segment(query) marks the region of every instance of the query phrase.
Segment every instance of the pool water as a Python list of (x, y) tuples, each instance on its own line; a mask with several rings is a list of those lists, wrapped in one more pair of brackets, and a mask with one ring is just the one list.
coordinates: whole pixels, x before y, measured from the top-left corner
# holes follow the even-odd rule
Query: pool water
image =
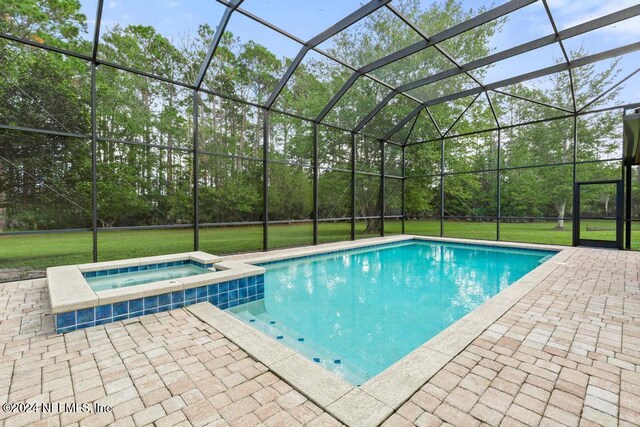
[(229, 309), (233, 314), (356, 385), (376, 375), (535, 268), (555, 252), (443, 243), (410, 241), (410, 242), (265, 265), (265, 298), (261, 300)]
[(148, 283), (179, 278), (208, 273), (213, 271), (191, 264), (166, 267), (149, 270), (143, 270), (131, 272), (126, 272), (95, 277), (87, 277), (86, 280), (92, 290), (97, 291), (133, 286)]

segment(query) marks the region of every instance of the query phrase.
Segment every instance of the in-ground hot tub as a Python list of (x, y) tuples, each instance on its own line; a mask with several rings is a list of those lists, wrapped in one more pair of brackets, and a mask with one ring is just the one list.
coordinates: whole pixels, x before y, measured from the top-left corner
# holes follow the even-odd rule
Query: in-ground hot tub
[(239, 262), (227, 261), (220, 257), (199, 251), (171, 255), (48, 268), (47, 270), (48, 288), (57, 332), (62, 333), (88, 327), (178, 308), (207, 301), (223, 309), (264, 298), (264, 268)]
[(207, 274), (216, 271), (214, 267), (197, 262), (190, 259), (172, 262), (168, 262), (156, 264), (144, 264), (139, 266), (118, 268), (108, 270), (85, 272), (83, 275), (93, 291), (101, 291), (111, 289), (116, 289), (159, 281), (176, 279), (203, 274)]

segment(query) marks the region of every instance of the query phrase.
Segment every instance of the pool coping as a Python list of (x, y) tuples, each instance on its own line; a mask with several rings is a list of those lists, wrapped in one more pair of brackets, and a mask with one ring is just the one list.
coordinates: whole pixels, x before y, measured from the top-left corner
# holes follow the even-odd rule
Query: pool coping
[[(94, 263), (53, 267), (47, 268), (47, 284), (51, 307), (51, 313), (55, 315), (95, 307), (101, 305), (117, 303), (177, 291), (187, 290), (207, 285), (211, 285), (252, 276), (263, 274), (265, 269), (255, 265), (225, 258), (199, 251), (158, 256)], [(83, 274), (97, 271), (110, 270), (156, 264), (171, 263), (185, 260), (193, 261), (206, 266), (211, 266), (216, 269), (208, 273), (168, 280), (158, 281), (122, 288), (94, 291)]]
[(329, 371), (279, 342), (222, 310), (208, 303), (199, 303), (186, 308), (195, 316), (214, 327), (231, 341), (340, 421), (352, 427), (378, 425), (384, 421), (469, 344), (572, 255), (575, 249), (561, 246), (482, 241), (463, 239), (439, 238), (410, 235), (396, 236), (327, 244), (308, 247), (285, 249), (270, 253), (244, 254), (229, 258), (252, 264), (321, 254), (348, 249), (360, 248), (412, 240), (468, 244), (484, 246), (555, 251), (559, 251), (545, 262), (493, 297), (488, 300), (392, 365), (360, 386), (353, 386)]

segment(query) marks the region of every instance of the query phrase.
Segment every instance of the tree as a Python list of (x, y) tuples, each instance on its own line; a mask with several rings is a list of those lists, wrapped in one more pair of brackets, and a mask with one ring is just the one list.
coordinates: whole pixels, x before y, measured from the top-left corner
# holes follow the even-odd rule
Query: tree
[[(401, 48), (422, 40), (421, 36), (403, 23), (392, 13), (382, 8), (361, 21), (356, 25), (333, 37), (330, 53), (346, 62), (360, 66), (370, 63)], [(326, 121), (352, 129), (390, 90), (366, 77), (360, 77), (327, 117)], [(392, 84), (407, 83), (454, 66), (450, 61), (432, 47), (374, 71), (375, 77)], [(427, 33), (432, 34), (464, 20), (481, 11), (464, 10), (459, 2), (451, 1), (426, 6), (418, 0), (408, 0), (397, 5), (408, 18)], [(419, 104), (401, 95), (397, 95), (363, 130), (381, 138)], [(481, 27), (472, 37), (465, 35), (460, 36), (448, 46), (453, 57), (465, 58), (469, 55), (484, 56), (488, 51), (487, 41), (499, 23), (495, 22)], [(379, 180), (361, 178), (356, 181), (356, 195), (359, 214), (365, 216), (378, 216), (381, 211), (379, 192), (380, 188)], [(357, 141), (357, 170), (378, 173), (380, 169), (380, 148), (378, 142), (359, 137)], [(431, 90), (452, 93), (463, 89), (463, 82), (458, 79), (446, 79), (434, 85), (412, 91), (414, 95), (425, 101), (438, 95)], [(458, 110), (453, 104), (437, 111), (436, 122), (451, 123)], [(380, 221), (371, 217), (367, 222), (367, 228), (372, 231), (380, 231)]]
[[(87, 154), (87, 142), (78, 139), (48, 136), (3, 130), (0, 134), (0, 209), (5, 217), (5, 226), (11, 229), (39, 230), (43, 229), (85, 227), (90, 221), (90, 211), (85, 205), (90, 199), (90, 187), (84, 184), (90, 181), (90, 158)], [(87, 64), (82, 61), (2, 39), (0, 43), (0, 63), (4, 64), (0, 72), (0, 124), (75, 133), (89, 133), (89, 76)], [(6, 1), (0, 14), (0, 30), (20, 37), (70, 50), (80, 50), (87, 46), (79, 36), (86, 30), (85, 17), (80, 13), (78, 1), (39, 1)]]
[[(414, 217), (440, 216), (440, 195), (443, 190), (445, 215), (495, 216), (497, 183), (501, 179), (502, 214), (513, 217), (556, 217), (559, 230), (571, 209), (572, 165), (493, 172), (500, 156), (502, 168), (573, 163), (573, 118), (519, 126), (526, 122), (565, 114), (559, 110), (490, 91), (489, 96), (501, 125), (510, 125), (500, 133), (502, 152), (498, 153), (497, 132), (463, 135), (496, 127), (486, 94), (458, 99), (424, 109), (391, 139), (398, 144), (434, 141), (407, 147), (406, 213)], [(157, 79), (99, 64), (97, 72), (98, 135), (106, 139), (98, 148), (99, 219), (102, 226), (171, 224), (192, 222), (193, 154), (193, 95), (191, 90)], [(200, 222), (237, 222), (262, 220), (263, 109), (236, 100), (265, 103), (292, 60), (275, 54), (264, 40), (244, 40), (226, 31), (204, 77), (203, 86), (223, 96), (198, 93)], [(2, 131), (0, 203), (13, 230), (90, 226), (90, 164), (86, 142)], [(0, 122), (4, 124), (86, 134), (90, 132), (89, 66), (84, 61), (2, 40), (0, 54), (2, 64)], [(368, 231), (379, 231), (382, 203), (389, 213), (398, 208), (397, 183), (389, 177), (385, 200), (381, 200), (379, 173), (384, 160), (386, 172), (400, 175), (398, 150), (388, 143), (383, 160), (380, 139), (420, 104), (399, 93), (362, 129), (369, 137), (356, 137), (356, 201), (351, 200), (351, 134), (319, 124), (320, 210), (324, 218), (351, 216), (351, 202), (356, 203), (356, 215), (367, 218)], [(157, 27), (133, 25), (103, 28), (99, 51), (100, 58), (170, 80), (193, 83), (213, 37), (214, 27), (204, 24), (193, 34), (176, 40), (164, 36)], [(285, 220), (308, 219), (312, 213), (312, 124), (271, 110), (268, 117), (270, 218)], [(77, 0), (7, 1), (3, 4), (0, 31), (73, 51), (90, 52), (87, 21)], [(385, 7), (329, 40), (327, 51), (358, 68), (423, 39), (421, 35), (405, 25)], [(353, 71), (310, 51), (281, 93), (275, 107), (313, 120)], [(578, 117), (578, 160), (601, 160), (615, 156), (619, 145), (616, 112)], [(428, 36), (482, 13), (483, 9), (470, 10), (459, 0), (432, 3), (404, 0), (395, 5)], [(324, 120), (352, 130), (391, 90), (362, 75)], [(456, 66), (433, 46), (371, 72), (374, 77), (396, 87)], [(490, 41), (505, 19), (487, 23), (437, 45), (463, 64), (490, 54)], [(569, 109), (573, 108), (567, 73), (559, 73), (537, 85), (527, 81), (503, 90), (512, 94)], [(591, 65), (572, 70), (578, 107), (586, 104), (618, 78), (616, 62), (600, 73)], [(465, 73), (410, 91), (421, 102), (465, 89), (474, 83)], [(579, 180), (613, 176), (617, 171), (615, 164), (578, 165)], [(588, 209), (607, 209), (611, 194), (602, 194), (585, 199)], [(447, 135), (444, 145), (445, 188), (440, 188), (440, 132)], [(57, 208), (61, 199), (78, 203), (66, 213)], [(616, 99), (614, 90), (592, 107)], [(485, 70), (474, 70), (473, 75), (481, 79)]]
[[(515, 167), (540, 164), (569, 164), (573, 162), (574, 143), (573, 128), (573, 118), (523, 125), (503, 132), (503, 141), (505, 165)], [(531, 208), (530, 217), (535, 212), (557, 217), (556, 229), (564, 230), (564, 217), (570, 212), (573, 192), (572, 168), (564, 166), (539, 168), (537, 173), (528, 182), (538, 189), (535, 194), (522, 186), (508, 185), (514, 195), (523, 191), (537, 201), (535, 208)], [(578, 160), (598, 160), (621, 144), (616, 135), (619, 120), (614, 111), (598, 115), (597, 120), (580, 119), (577, 131), (578, 141)], [(549, 77), (538, 87), (528, 87), (525, 82), (509, 89), (516, 95), (567, 108), (573, 105), (570, 93), (569, 73), (558, 73)], [(558, 110), (507, 96), (496, 96), (494, 104), (504, 124), (517, 124), (544, 118), (549, 118), (563, 114)], [(617, 62), (612, 62), (608, 68), (601, 72), (596, 72), (592, 65), (572, 69), (573, 87), (589, 89), (576, 92), (576, 105), (581, 106), (605, 91), (613, 82), (616, 75)], [(618, 90), (614, 90), (600, 102), (607, 102), (609, 98), (617, 96)], [(580, 180), (590, 180), (592, 175), (581, 175)], [(583, 51), (571, 54), (572, 57), (584, 55)], [(504, 197), (507, 201), (512, 198)]]
[(90, 48), (90, 44), (81, 39), (82, 34), (87, 32), (87, 17), (80, 12), (81, 5), (79, 0), (4, 0), (0, 12), (0, 31), (37, 42), (53, 46), (65, 48), (69, 50), (86, 52)]

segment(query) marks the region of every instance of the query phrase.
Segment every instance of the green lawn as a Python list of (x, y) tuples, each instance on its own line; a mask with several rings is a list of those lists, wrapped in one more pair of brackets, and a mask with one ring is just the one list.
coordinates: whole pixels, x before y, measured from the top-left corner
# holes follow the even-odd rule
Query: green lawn
[[(92, 262), (92, 234), (88, 232), (70, 232), (55, 234), (38, 234), (7, 236), (0, 235), (0, 269), (7, 268), (26, 267), (41, 269), (49, 266)], [(193, 229), (163, 229), (152, 230), (103, 231), (98, 233), (99, 260), (103, 261), (148, 256), (189, 251), (193, 250)], [(242, 226), (238, 227), (220, 227), (204, 228), (200, 230), (200, 249), (214, 254), (224, 254), (262, 250), (263, 230), (261, 226)], [(273, 248), (312, 244), (312, 223), (287, 225), (270, 225), (269, 230), (269, 245)], [(319, 227), (319, 241), (323, 243), (350, 239), (350, 223), (321, 223)], [(366, 237), (364, 223), (358, 223), (358, 237)], [(396, 232), (402, 231), (398, 224)]]
[[(41, 271), (50, 266), (92, 262), (92, 237), (90, 232), (71, 232), (59, 234), (41, 234), (10, 236), (0, 236), (0, 269), (23, 268)], [(99, 232), (99, 260), (103, 261), (189, 251), (193, 250), (193, 231), (189, 229), (167, 229), (162, 230), (109, 231)], [(217, 254), (257, 251), (262, 250), (262, 226), (257, 226), (204, 228), (200, 232), (200, 248), (204, 251)], [(501, 240), (547, 244), (570, 245), (572, 236), (572, 222), (566, 222), (562, 232), (555, 229), (555, 221), (531, 223), (502, 223), (500, 228)], [(269, 226), (269, 238), (270, 248), (312, 244), (312, 224), (273, 225)], [(496, 222), (469, 222), (450, 220), (444, 224), (444, 236), (449, 237), (496, 240)], [(350, 222), (338, 223), (319, 223), (319, 242), (350, 240)], [(406, 220), (406, 233), (438, 236), (440, 232), (440, 221)], [(613, 224), (599, 221), (584, 221), (582, 226), (585, 238), (613, 239), (614, 231), (587, 231), (587, 228), (611, 228)], [(401, 220), (388, 220), (385, 224), (386, 235), (401, 233)], [(365, 222), (357, 221), (357, 238), (373, 237), (378, 234), (365, 233)], [(634, 248), (640, 249), (640, 228), (633, 230)]]

